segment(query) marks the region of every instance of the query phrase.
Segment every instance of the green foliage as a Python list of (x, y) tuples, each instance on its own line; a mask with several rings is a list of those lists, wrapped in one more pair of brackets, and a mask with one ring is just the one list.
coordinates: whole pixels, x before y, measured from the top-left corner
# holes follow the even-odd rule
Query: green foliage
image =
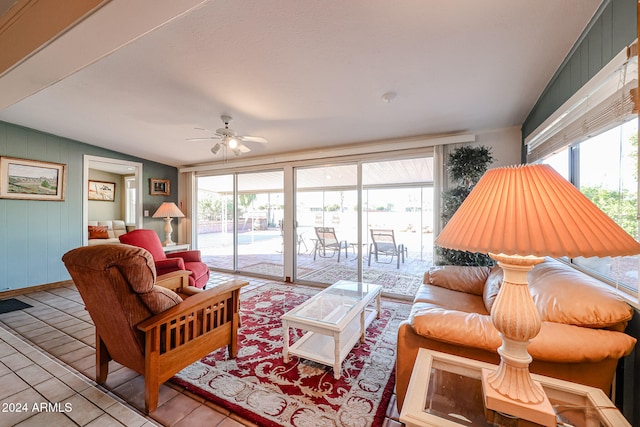
[(476, 147), (471, 147), (463, 146), (451, 152), (449, 156), (448, 169), (449, 175), (452, 180), (470, 188), (475, 185), (486, 171), (488, 167), (494, 160), (490, 148), (484, 146)]
[(624, 229), (628, 234), (637, 239), (638, 235), (637, 228), (637, 194), (631, 193), (628, 189), (616, 190), (611, 190), (598, 186), (596, 187), (581, 187), (581, 192), (585, 195), (605, 213)]
[(42, 187), (45, 188), (49, 188), (50, 186), (49, 182), (47, 180), (43, 180), (41, 184)]
[[(476, 147), (463, 146), (451, 152), (448, 159), (448, 170), (451, 180), (459, 185), (442, 193), (442, 207), (441, 218), (445, 226), (469, 194), (473, 187), (487, 170), (490, 163), (494, 161), (490, 148), (484, 146)], [(488, 255), (437, 247), (436, 251), (438, 264), (478, 266), (488, 266), (493, 265), (493, 261)]]

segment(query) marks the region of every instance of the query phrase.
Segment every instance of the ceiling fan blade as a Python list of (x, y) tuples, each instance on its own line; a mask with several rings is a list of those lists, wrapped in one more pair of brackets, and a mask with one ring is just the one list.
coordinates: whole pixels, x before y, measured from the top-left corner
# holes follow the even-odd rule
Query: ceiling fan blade
[(219, 137), (215, 136), (210, 136), (212, 137), (207, 137), (193, 138), (185, 139), (188, 141), (201, 141), (208, 140), (206, 141), (215, 140), (221, 139)]
[(237, 150), (241, 153), (247, 153), (251, 151), (251, 149), (246, 146), (242, 144), (239, 144), (236, 149)]
[(268, 142), (265, 138), (257, 136), (239, 136), (238, 138), (243, 141), (248, 142), (253, 142), (266, 144)]

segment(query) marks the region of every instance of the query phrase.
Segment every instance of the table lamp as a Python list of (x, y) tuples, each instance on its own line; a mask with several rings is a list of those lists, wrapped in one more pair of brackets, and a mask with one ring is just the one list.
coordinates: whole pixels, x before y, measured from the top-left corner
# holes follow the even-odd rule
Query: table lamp
[(556, 426), (555, 414), (540, 384), (532, 379), (528, 368), (532, 360), (526, 347), (541, 329), (541, 318), (528, 288), (527, 276), (529, 271), (546, 257), (587, 257), (628, 256), (640, 253), (640, 244), (620, 227), (576, 188), (548, 165), (534, 164), (491, 169), (485, 173), (436, 239), (434, 244), (445, 248), (489, 254), (504, 271), (504, 279), (491, 311), (492, 322), (502, 338), (502, 345), (497, 349), (501, 360), (496, 371), (483, 370), (483, 390), (485, 406), (490, 409), (548, 426)]
[(162, 242), (163, 246), (171, 246), (177, 244), (171, 240), (172, 229), (171, 222), (173, 217), (179, 218), (184, 217), (184, 215), (174, 202), (163, 202), (160, 206), (152, 216), (154, 218), (164, 218), (165, 224), (164, 230), (165, 234), (165, 239), (163, 243)]

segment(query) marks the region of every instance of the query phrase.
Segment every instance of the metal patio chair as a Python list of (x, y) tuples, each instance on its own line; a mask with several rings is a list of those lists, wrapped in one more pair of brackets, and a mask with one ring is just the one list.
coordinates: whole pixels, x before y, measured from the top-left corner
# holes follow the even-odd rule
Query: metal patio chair
[[(314, 253), (314, 260), (316, 259), (316, 255), (327, 258), (332, 257), (338, 252), (338, 257), (337, 261), (340, 262), (341, 252), (343, 248), (345, 253), (345, 258), (347, 258), (348, 245), (346, 240), (341, 241), (337, 239), (334, 227), (315, 227), (315, 230), (317, 238), (315, 242)], [(331, 252), (331, 254), (327, 256), (327, 252)]]
[[(397, 244), (395, 239), (394, 230), (390, 229), (370, 229), (370, 231), (372, 242), (369, 249), (368, 265), (371, 266), (371, 258), (375, 258), (376, 262), (386, 263), (390, 264), (396, 256), (397, 268), (400, 268), (400, 259), (402, 259), (402, 263), (404, 263), (407, 256), (407, 249), (402, 243)], [(379, 260), (380, 255), (390, 258), (388, 262)]]

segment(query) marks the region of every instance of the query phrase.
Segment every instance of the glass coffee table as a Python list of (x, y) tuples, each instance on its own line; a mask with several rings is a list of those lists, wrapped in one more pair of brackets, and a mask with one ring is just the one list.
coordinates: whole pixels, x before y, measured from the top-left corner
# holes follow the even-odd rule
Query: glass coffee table
[[(540, 425), (485, 409), (483, 401), (481, 369), (497, 369), (495, 365), (421, 348), (418, 353), (399, 420), (409, 427), (440, 426), (531, 427)], [(557, 426), (568, 427), (631, 427), (628, 422), (603, 392), (599, 389), (553, 378), (532, 374), (533, 378), (540, 382), (556, 413)]]
[[(297, 307), (281, 316), (283, 327), (284, 342), (283, 357), (286, 364), (289, 360), (289, 356), (294, 355), (333, 367), (334, 373), (334, 378), (339, 379), (341, 375), (341, 364), (358, 341), (364, 342), (365, 331), (372, 321), (380, 316), (380, 297), (382, 286), (368, 283), (356, 282), (342, 280), (325, 289)], [(293, 344), (289, 344), (290, 338), (289, 333), (290, 327), (308, 331)], [(376, 306), (369, 307), (374, 301)]]

